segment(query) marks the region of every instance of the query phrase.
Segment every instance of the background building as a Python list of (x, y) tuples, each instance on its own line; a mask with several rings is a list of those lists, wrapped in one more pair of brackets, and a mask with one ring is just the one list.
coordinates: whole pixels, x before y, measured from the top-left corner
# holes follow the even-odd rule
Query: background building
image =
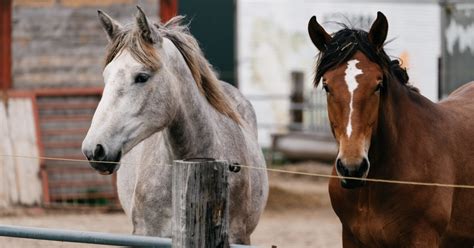
[[(307, 24), (310, 17), (316, 15), (325, 28), (332, 33), (341, 27), (334, 22), (341, 22), (355, 27), (367, 29), (373, 21), (377, 11), (382, 11), (389, 20), (389, 41), (385, 50), (395, 58), (400, 58), (408, 69), (411, 81), (429, 99), (437, 101), (464, 83), (474, 80), (474, 4), (467, 0), (446, 1), (428, 0), (317, 0), (313, 1), (301, 0), (120, 0), (113, 1), (72, 0), (0, 0), (0, 85), (3, 102), (0, 106), (0, 154), (35, 157), (41, 156), (84, 159), (79, 149), (101, 94), (103, 61), (106, 39), (97, 19), (96, 9), (102, 9), (121, 22), (128, 22), (135, 12), (134, 6), (139, 4), (153, 21), (169, 19), (177, 13), (187, 15), (191, 23), (191, 31), (198, 39), (206, 55), (223, 80), (237, 86), (254, 104), (259, 122), (259, 139), (263, 147), (283, 146), (314, 152), (327, 146), (334, 150), (334, 145), (327, 141), (330, 136), (325, 110), (325, 97), (320, 89), (313, 89), (312, 82), (314, 62), (317, 52), (307, 35)], [(19, 204), (80, 203), (90, 201), (108, 203), (116, 201), (113, 178), (99, 176), (85, 164), (16, 157), (0, 157), (0, 206)], [(275, 143), (271, 136), (286, 137), (287, 133), (298, 134), (290, 143)]]

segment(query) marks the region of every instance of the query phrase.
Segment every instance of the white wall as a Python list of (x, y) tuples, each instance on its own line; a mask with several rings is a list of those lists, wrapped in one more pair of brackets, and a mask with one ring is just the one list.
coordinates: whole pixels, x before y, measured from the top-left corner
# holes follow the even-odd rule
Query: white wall
[[(37, 157), (39, 156), (36, 137), (36, 133), (33, 108), (30, 98), (15, 98), (8, 99), (7, 107), (1, 100), (0, 105), (0, 155), (13, 155)], [(31, 159), (16, 157), (8, 157), (0, 156), (0, 207), (7, 207), (20, 204), (25, 205), (31, 205), (40, 204), (42, 193), (41, 181), (39, 175), (40, 163), (38, 159)]]
[[(306, 86), (310, 91), (312, 87), (313, 67), (317, 51), (311, 42), (307, 33), (307, 24), (311, 16), (316, 15), (320, 23), (330, 32), (337, 31), (341, 27), (330, 22), (343, 22), (347, 24), (346, 16), (357, 27), (367, 29), (375, 18), (377, 11), (382, 11), (387, 17), (389, 21), (389, 29), (388, 40), (395, 39), (386, 46), (387, 53), (395, 57), (400, 57), (404, 60), (407, 67), (411, 82), (420, 89), (422, 94), (434, 101), (438, 101), (438, 58), (441, 53), (440, 24), (440, 7), (435, 3), (382, 2), (364, 1), (328, 1), (286, 0), (239, 0), (237, 6), (238, 66), (239, 87), (245, 95), (290, 94), (290, 72), (296, 70), (305, 72)], [(289, 101), (252, 101), (256, 110), (259, 123), (274, 123), (287, 124), (289, 119)], [(268, 146), (270, 142), (270, 133), (285, 131), (277, 128), (259, 130), (259, 137), (263, 146)]]

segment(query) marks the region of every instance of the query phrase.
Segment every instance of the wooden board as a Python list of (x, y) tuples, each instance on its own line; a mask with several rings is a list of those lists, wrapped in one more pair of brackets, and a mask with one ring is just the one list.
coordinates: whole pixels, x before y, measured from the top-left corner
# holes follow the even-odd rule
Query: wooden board
[[(27, 97), (19, 98), (10, 98), (7, 105), (1, 103), (0, 110), (0, 138), (1, 142), (0, 149), (0, 154), (5, 155), (35, 157), (39, 157), (39, 150), (37, 144), (37, 140), (32, 99)], [(40, 163), (39, 159), (24, 158), (16, 157), (3, 157), (0, 161), (0, 180), (2, 181), (0, 191), (0, 205), (6, 207), (17, 204), (28, 205), (36, 205), (41, 203), (42, 191), (40, 175)]]

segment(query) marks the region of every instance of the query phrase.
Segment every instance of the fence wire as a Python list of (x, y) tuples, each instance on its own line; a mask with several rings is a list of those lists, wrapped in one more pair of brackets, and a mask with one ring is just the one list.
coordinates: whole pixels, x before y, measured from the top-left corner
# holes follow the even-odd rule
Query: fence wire
[[(271, 172), (307, 176), (314, 177), (327, 178), (344, 179), (365, 181), (369, 182), (384, 183), (393, 184), (408, 185), (425, 186), (429, 186), (451, 188), (474, 189), (474, 185), (462, 184), (437, 183), (435, 182), (422, 182), (398, 180), (371, 178), (346, 177), (342, 176), (329, 174), (316, 173), (304, 172), (292, 171), (280, 169), (272, 168), (260, 167), (238, 164), (232, 166), (237, 167), (250, 169), (261, 170), (265, 170)], [(81, 162), (88, 163), (93, 162), (113, 164), (117, 164), (137, 166), (152, 166), (149, 164), (127, 163), (120, 162), (104, 161), (99, 161), (76, 159), (72, 159), (52, 157), (39, 156), (37, 157), (33, 156), (11, 155), (4, 155), (0, 154), (0, 157), (5, 158), (23, 158), (28, 159), (49, 160), (71, 162)], [(172, 166), (171, 164), (165, 166)]]

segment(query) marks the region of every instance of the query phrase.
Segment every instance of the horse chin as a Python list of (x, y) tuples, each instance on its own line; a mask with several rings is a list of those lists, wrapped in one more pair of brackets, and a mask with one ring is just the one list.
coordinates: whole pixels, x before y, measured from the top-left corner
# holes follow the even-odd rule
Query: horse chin
[(114, 172), (108, 171), (99, 171), (97, 172), (101, 175), (110, 175)]
[(119, 169), (120, 165), (120, 164), (103, 163), (97, 162), (90, 162), (91, 165), (99, 174), (104, 175), (110, 175), (117, 171)]
[(341, 182), (341, 186), (346, 189), (353, 189), (361, 187), (365, 185), (365, 180), (361, 180), (347, 179), (342, 179)]

